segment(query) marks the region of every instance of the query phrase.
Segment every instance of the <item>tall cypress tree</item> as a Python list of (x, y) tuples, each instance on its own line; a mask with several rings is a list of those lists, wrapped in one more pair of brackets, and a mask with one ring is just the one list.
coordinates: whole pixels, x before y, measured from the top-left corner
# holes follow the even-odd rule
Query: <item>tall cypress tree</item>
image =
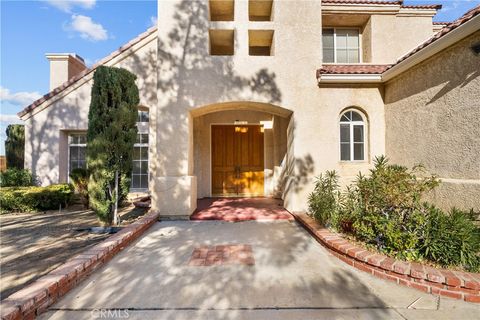
[(88, 117), (89, 121), (87, 135), (87, 167), (90, 174), (88, 190), (91, 208), (95, 211), (100, 220), (107, 224), (111, 225), (114, 217), (115, 204), (125, 198), (129, 190), (132, 165), (133, 148), (137, 135), (137, 109), (139, 102), (139, 93), (135, 81), (137, 77), (125, 69), (100, 66), (94, 73), (90, 107)]
[(12, 124), (7, 126), (6, 131), (5, 152), (6, 156), (7, 168), (11, 168), (24, 169), (24, 150), (25, 144), (24, 125), (16, 124)]

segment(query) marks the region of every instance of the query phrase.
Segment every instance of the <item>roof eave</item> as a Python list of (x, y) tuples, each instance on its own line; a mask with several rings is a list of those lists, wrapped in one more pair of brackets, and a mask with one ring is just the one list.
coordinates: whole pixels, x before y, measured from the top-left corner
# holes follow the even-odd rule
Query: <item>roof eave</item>
[(397, 64), (382, 74), (382, 78), (384, 82), (388, 81), (434, 55), (451, 46), (466, 37), (480, 29), (480, 15), (476, 16), (445, 35)]
[(365, 83), (369, 84), (374, 83), (382, 83), (382, 78), (381, 74), (320, 74), (318, 78), (318, 83), (321, 84), (335, 83), (337, 84), (341, 83), (348, 84), (360, 84)]

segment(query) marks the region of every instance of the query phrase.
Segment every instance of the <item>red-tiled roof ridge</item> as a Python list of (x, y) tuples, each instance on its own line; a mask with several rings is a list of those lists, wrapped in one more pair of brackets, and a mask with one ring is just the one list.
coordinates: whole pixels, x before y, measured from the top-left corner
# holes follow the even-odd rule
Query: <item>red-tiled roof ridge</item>
[(402, 5), (401, 8), (410, 9), (434, 9), (438, 10), (442, 8), (442, 4), (433, 4), (429, 5)]
[(326, 64), (321, 68), (317, 70), (317, 78), (322, 74), (381, 74), (392, 65), (388, 64)]
[(403, 4), (403, 0), (389, 0), (391, 1), (385, 0), (322, 0), (322, 3), (343, 4), (367, 4), (388, 5), (401, 5)]
[(52, 98), (60, 93), (95, 70), (95, 69), (113, 59), (141, 41), (146, 38), (157, 30), (156, 26), (150, 28), (127, 43), (122, 46), (118, 49), (102, 59), (90, 68), (83, 71), (77, 75), (68, 80), (58, 87), (52, 90), (40, 98), (36, 100), (17, 114), (20, 118), (40, 105), (44, 102)]
[(433, 36), (417, 47), (403, 56), (397, 60), (397, 62), (387, 69), (387, 70), (398, 64), (423, 49), (440, 39), (452, 31), (469, 21), (475, 17), (480, 14), (480, 5), (478, 5), (453, 22), (449, 23), (443, 28)]
[(445, 22), (435, 21), (434, 20), (433, 25), (447, 25), (452, 22)]

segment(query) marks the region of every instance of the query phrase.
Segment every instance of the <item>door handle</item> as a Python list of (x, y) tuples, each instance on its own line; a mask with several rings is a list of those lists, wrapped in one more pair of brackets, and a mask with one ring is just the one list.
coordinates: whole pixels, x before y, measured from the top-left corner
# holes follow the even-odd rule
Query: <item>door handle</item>
[(240, 166), (235, 166), (235, 174), (237, 178), (240, 178), (241, 169)]

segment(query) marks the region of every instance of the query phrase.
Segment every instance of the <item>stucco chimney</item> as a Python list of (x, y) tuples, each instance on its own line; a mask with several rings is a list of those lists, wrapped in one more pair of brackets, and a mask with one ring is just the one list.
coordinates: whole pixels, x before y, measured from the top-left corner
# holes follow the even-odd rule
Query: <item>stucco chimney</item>
[(61, 85), (87, 68), (84, 62), (83, 58), (75, 54), (69, 53), (47, 53), (46, 57), (50, 62), (50, 90), (54, 89)]

